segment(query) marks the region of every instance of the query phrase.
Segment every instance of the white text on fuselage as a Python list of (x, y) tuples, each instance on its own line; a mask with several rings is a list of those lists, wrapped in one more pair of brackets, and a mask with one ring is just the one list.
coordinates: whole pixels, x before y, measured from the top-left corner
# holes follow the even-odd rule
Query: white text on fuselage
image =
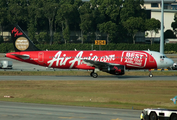
[(147, 56), (147, 54), (145, 53), (133, 51), (123, 51), (122, 56), (126, 56), (124, 57), (122, 57), (121, 62), (124, 62), (127, 66), (138, 67), (142, 68), (146, 66)]
[(109, 55), (99, 56), (95, 55), (92, 53), (90, 53), (88, 57), (88, 54), (87, 57), (84, 57), (83, 54), (85, 52), (81, 51), (79, 53), (78, 52), (76, 56), (69, 56), (69, 57), (64, 53), (61, 52), (63, 51), (60, 51), (56, 53), (52, 60), (49, 60), (47, 63), (50, 65), (47, 67), (51, 67), (54, 63), (55, 62), (56, 62), (56, 66), (62, 66), (66, 65), (67, 62), (69, 62), (70, 66), (69, 68), (73, 68), (73, 67), (75, 64), (75, 62), (77, 66), (78, 65), (82, 64), (82, 59), (84, 59), (94, 61), (107, 62), (115, 60), (115, 55), (113, 54), (114, 55)]

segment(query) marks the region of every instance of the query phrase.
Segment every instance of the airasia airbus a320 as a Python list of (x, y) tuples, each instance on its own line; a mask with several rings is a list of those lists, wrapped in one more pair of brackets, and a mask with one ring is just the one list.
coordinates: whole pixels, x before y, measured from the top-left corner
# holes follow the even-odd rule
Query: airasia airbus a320
[(152, 51), (83, 51), (64, 51), (60, 50), (52, 51), (42, 51), (37, 48), (32, 42), (21, 28), (17, 25), (11, 30), (11, 35), (13, 42), (15, 50), (15, 52), (11, 52), (6, 54), (6, 57), (24, 62), (25, 62), (42, 66), (54, 68), (67, 69), (77, 69), (92, 70), (91, 74), (89, 75), (95, 78), (98, 77), (97, 71), (101, 71), (116, 75), (122, 75), (125, 73), (125, 69), (149, 69), (150, 73), (149, 72), (149, 77), (153, 77), (152, 73), (151, 73), (150, 69), (165, 68), (170, 67), (173, 63), (173, 61), (165, 56), (165, 55), (158, 52)]

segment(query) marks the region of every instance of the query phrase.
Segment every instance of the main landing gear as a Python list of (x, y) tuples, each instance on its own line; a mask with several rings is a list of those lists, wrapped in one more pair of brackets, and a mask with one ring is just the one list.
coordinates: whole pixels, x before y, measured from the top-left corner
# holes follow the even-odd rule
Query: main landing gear
[(99, 77), (98, 76), (97, 72), (100, 71), (98, 68), (95, 68), (90, 74), (91, 77), (95, 78)]
[(153, 76), (152, 71), (151, 73), (151, 69), (149, 69), (149, 77), (152, 78)]
[(100, 70), (98, 69), (94, 69), (90, 74), (91, 77), (96, 78), (98, 77), (98, 74), (96, 72)]
[(97, 78), (98, 76), (98, 74), (93, 71), (93, 72), (90, 73), (90, 76), (94, 78)]

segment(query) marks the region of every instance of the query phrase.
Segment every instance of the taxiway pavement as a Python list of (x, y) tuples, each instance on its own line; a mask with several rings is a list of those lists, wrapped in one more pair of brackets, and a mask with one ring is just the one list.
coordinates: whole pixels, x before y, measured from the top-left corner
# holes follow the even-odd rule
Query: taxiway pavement
[(89, 76), (0, 76), (0, 81), (16, 81), (21, 80), (19, 81), (23, 80), (27, 81), (44, 80), (59, 80), (63, 81), (68, 80), (82, 80), (80, 81), (89, 80), (110, 80), (108, 81), (113, 80), (140, 80), (140, 81), (151, 80), (159, 81), (166, 80), (173, 80), (177, 81), (177, 76), (155, 76), (152, 78), (151, 78), (147, 76), (98, 76), (97, 78), (93, 78), (88, 75)]
[(100, 108), (86, 107), (66, 106), (56, 105), (36, 104), (26, 103), (6, 102), (0, 102), (0, 120), (138, 120), (141, 112), (141, 110), (132, 110), (120, 109)]

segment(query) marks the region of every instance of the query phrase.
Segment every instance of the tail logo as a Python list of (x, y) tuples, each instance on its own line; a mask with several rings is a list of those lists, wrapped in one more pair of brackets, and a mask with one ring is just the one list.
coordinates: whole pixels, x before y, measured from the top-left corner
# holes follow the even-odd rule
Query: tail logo
[(29, 41), (24, 37), (20, 37), (15, 41), (15, 45), (18, 50), (22, 51), (26, 50), (29, 46)]
[(19, 31), (15, 26), (14, 29), (13, 28), (12, 33), (16, 33), (14, 35), (14, 37), (22, 35), (24, 34), (21, 32), (19, 32)]

